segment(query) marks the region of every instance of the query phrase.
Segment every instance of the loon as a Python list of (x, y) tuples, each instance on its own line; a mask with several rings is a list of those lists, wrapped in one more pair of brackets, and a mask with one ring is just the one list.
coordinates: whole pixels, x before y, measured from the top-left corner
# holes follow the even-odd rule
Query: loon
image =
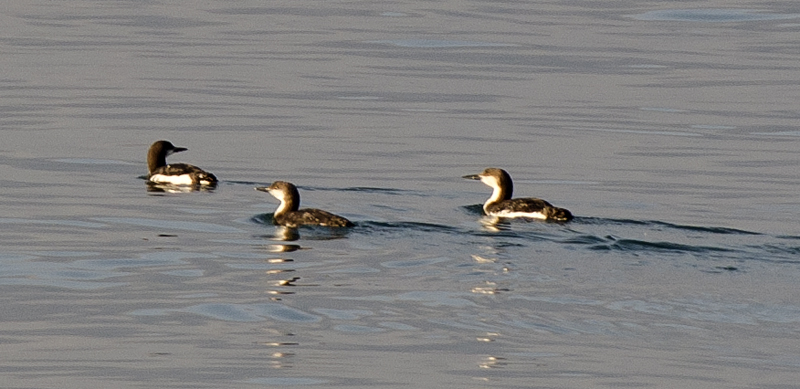
[(147, 158), (149, 173), (147, 177), (149, 182), (162, 184), (202, 186), (215, 186), (218, 181), (214, 175), (203, 170), (195, 166), (183, 163), (171, 164), (166, 164), (166, 157), (174, 153), (180, 152), (189, 150), (187, 148), (174, 146), (170, 141), (161, 140), (152, 144), (149, 149)]
[(512, 199), (513, 185), (511, 177), (505, 170), (497, 168), (487, 168), (482, 173), (464, 176), (462, 178), (478, 180), (493, 188), (492, 196), (487, 200), (483, 206), (485, 213), (490, 216), (509, 218), (522, 217), (564, 222), (572, 220), (573, 216), (570, 211), (562, 208), (555, 207), (545, 200), (534, 198), (520, 198)]
[(292, 183), (281, 181), (277, 181), (272, 183), (269, 187), (256, 187), (255, 190), (266, 192), (282, 202), (275, 212), (273, 218), (275, 224), (287, 227), (295, 228), (301, 225), (312, 225), (332, 227), (351, 227), (355, 225), (345, 218), (335, 215), (323, 210), (310, 208), (306, 209), (299, 209), (300, 197), (298, 190)]

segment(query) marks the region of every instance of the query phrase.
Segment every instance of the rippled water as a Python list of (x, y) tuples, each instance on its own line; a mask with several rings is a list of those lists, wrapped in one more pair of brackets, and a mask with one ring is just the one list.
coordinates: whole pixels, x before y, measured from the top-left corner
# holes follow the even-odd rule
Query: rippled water
[[(0, 13), (1, 87), (0, 213), (0, 340), (4, 349), (0, 380), (3, 387), (442, 387), (793, 387), (800, 377), (800, 343), (798, 190), (798, 7), (792, 2), (737, 2), (718, 9), (660, 2), (517, 3), (501, 2), (376, 2), (270, 3), (243, 0), (184, 4), (133, 1), (13, 2)], [(514, 178), (517, 196), (540, 196), (572, 211), (577, 219), (567, 224), (519, 221), (490, 224), (479, 207), (491, 189), (460, 177), (490, 166), (505, 167)], [(141, 179), (147, 146), (160, 138), (191, 149), (170, 158), (205, 167), (223, 180), (216, 190), (190, 193), (152, 192)], [(305, 205), (329, 210), (355, 221), (353, 229), (302, 228), (293, 232), (270, 224), (277, 201), (252, 187), (284, 179), (298, 184)]]

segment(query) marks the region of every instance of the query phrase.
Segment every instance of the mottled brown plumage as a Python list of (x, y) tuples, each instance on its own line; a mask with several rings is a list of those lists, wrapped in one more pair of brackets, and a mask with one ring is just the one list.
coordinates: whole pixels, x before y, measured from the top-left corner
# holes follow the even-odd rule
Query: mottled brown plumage
[(282, 202), (273, 215), (273, 219), (275, 224), (288, 227), (297, 227), (303, 225), (314, 225), (330, 227), (352, 227), (353, 223), (343, 217), (328, 212), (323, 210), (311, 208), (299, 209), (300, 200), (300, 196), (296, 186), (290, 183), (282, 181), (276, 181), (268, 187), (257, 187), (256, 190), (266, 192)]

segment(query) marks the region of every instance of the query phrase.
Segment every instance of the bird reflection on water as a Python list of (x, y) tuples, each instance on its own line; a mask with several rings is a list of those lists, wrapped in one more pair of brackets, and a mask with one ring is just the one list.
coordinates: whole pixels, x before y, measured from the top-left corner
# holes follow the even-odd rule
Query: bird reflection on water
[[(161, 183), (149, 181), (146, 181), (146, 191), (151, 194), (168, 193), (180, 193), (203, 192), (213, 192), (217, 186), (216, 184), (210, 185), (176, 185), (168, 183)], [(146, 178), (143, 175), (142, 178)]]

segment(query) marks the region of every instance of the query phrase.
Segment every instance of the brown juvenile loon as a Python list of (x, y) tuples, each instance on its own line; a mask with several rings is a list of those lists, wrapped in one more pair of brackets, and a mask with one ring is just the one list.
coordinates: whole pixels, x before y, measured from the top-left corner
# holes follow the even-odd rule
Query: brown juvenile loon
[(522, 217), (556, 221), (568, 221), (573, 219), (573, 215), (566, 209), (555, 207), (545, 200), (534, 198), (520, 198), (512, 199), (513, 185), (511, 177), (505, 170), (497, 168), (487, 168), (481, 174), (467, 175), (462, 178), (478, 180), (493, 188), (493, 193), (483, 206), (484, 212), (490, 216), (508, 218)]
[(212, 186), (216, 185), (218, 181), (216, 177), (212, 174), (192, 165), (183, 163), (171, 164), (166, 164), (166, 157), (174, 153), (180, 152), (189, 150), (187, 148), (174, 146), (170, 141), (161, 140), (152, 144), (149, 149), (147, 159), (149, 173), (147, 177), (148, 181), (155, 183), (178, 185), (191, 185)]
[(273, 218), (275, 224), (288, 227), (297, 227), (301, 225), (312, 225), (332, 227), (352, 227), (354, 224), (345, 218), (333, 214), (323, 210), (310, 208), (304, 209), (299, 209), (300, 200), (300, 196), (296, 186), (288, 182), (280, 181), (276, 181), (268, 187), (256, 187), (255, 190), (266, 192), (278, 199), (281, 203), (275, 212)]

